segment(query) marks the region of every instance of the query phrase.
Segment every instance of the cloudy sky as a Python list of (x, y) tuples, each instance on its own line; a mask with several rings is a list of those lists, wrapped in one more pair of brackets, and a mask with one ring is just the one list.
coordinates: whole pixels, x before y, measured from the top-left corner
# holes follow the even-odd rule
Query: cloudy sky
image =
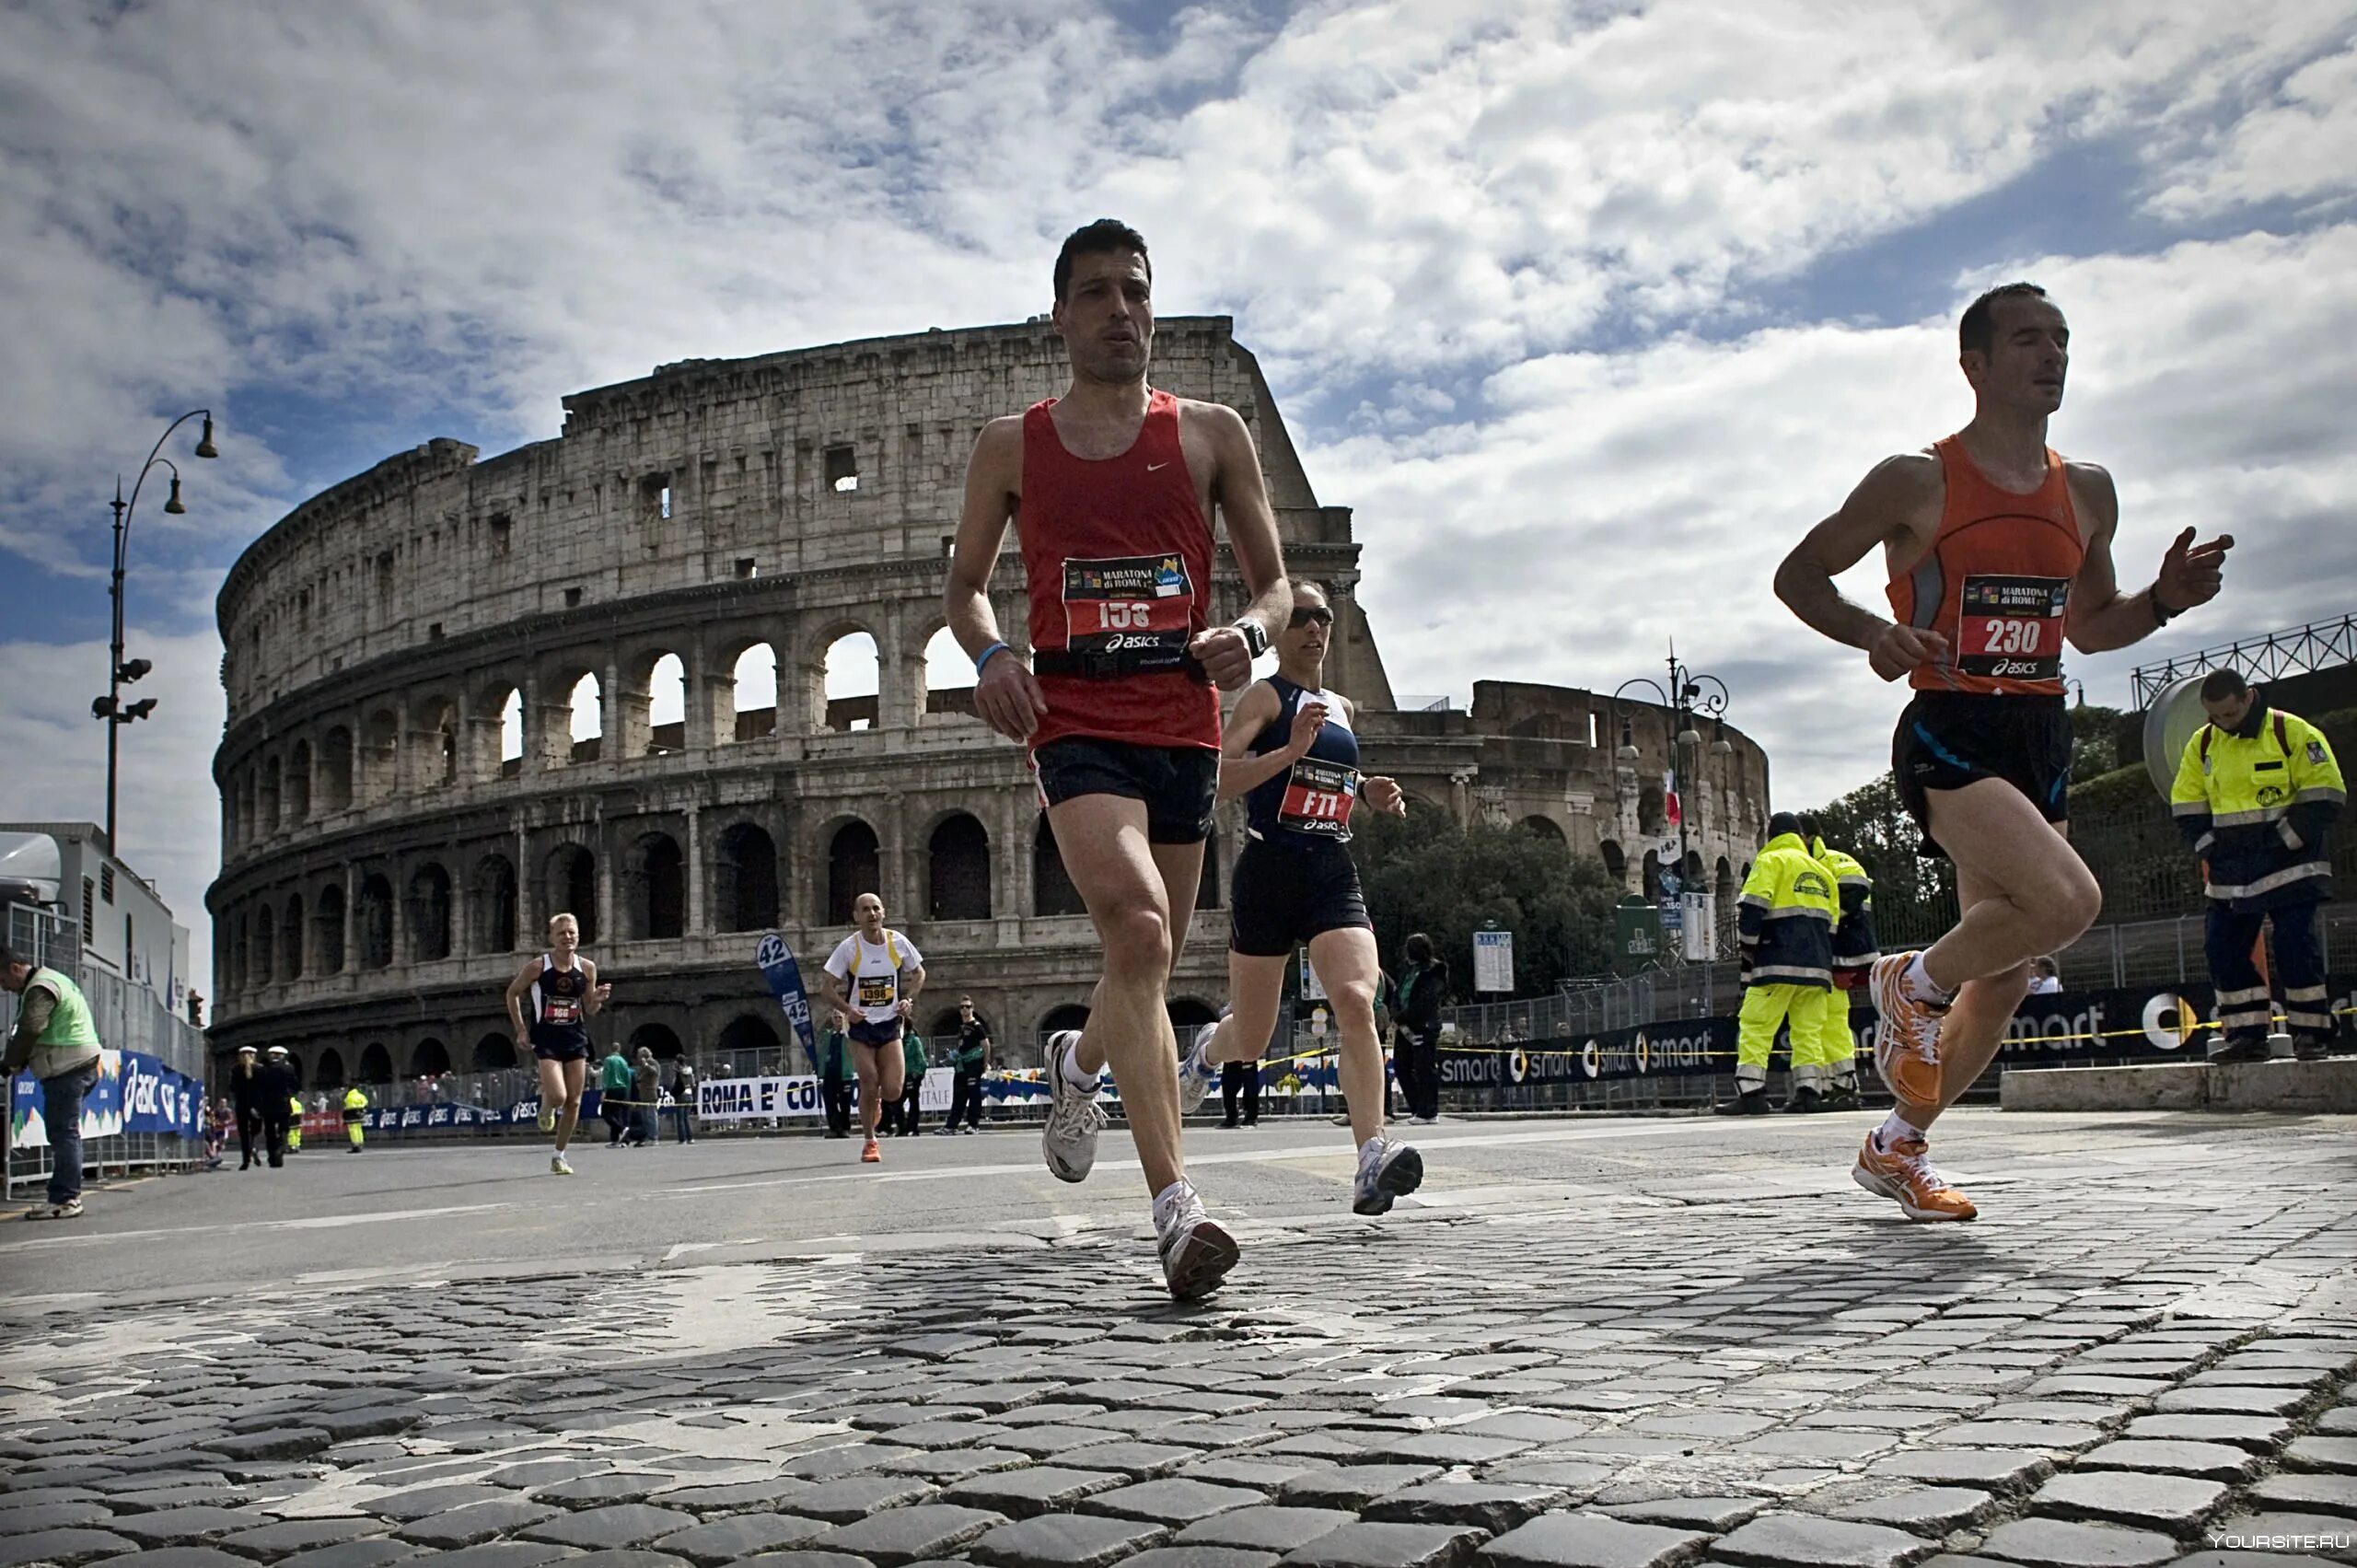
[(2135, 652), (2077, 662), (2094, 699), (2120, 703), (2135, 663), (2357, 608), (2357, 6), (2293, 0), (2239, 6), (2005, 0), (1329, 3), (626, 4), (35, 4), (0, 8), (0, 504), (1, 817), (99, 817), (110, 494), (174, 413), (204, 403), (220, 414), (222, 459), (190, 471), (186, 517), (143, 498), (133, 547), (132, 651), (157, 660), (157, 715), (127, 734), (122, 847), (199, 932), (219, 832), (208, 767), (222, 719), (212, 599), (238, 551), (303, 496), (435, 435), (499, 450), (557, 432), (560, 396), (671, 362), (1023, 317), (1045, 308), (1054, 242), (1079, 221), (1112, 213), (1150, 237), (1164, 312), (1226, 312), (1261, 359), (1322, 501), (1355, 507), (1370, 605), (1397, 689), (1465, 696), (1480, 675), (1609, 687), (1653, 668), (1668, 642), (1735, 688), (1734, 718), (1771, 749), (1779, 804), (1809, 805), (1879, 772), (1899, 696), (1782, 612), (1767, 591), (1773, 563), (1877, 458), (1951, 431), (1969, 414), (1951, 321), (1978, 287), (2019, 274), (2045, 282), (2073, 319), (2076, 362), (2054, 444), (2112, 468), (2122, 494), (2121, 578), (2140, 586), (2180, 526), (2237, 535), (2225, 598)]

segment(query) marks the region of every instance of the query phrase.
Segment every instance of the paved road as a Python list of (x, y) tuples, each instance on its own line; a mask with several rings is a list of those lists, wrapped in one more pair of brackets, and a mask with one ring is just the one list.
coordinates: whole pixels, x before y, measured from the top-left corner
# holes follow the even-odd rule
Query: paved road
[(1380, 1222), (1349, 1215), (1344, 1134), (1321, 1121), (1193, 1136), (1195, 1177), (1247, 1248), (1227, 1290), (1196, 1308), (1163, 1300), (1120, 1137), (1083, 1188), (1048, 1179), (1027, 1132), (889, 1144), (881, 1170), (856, 1167), (847, 1144), (784, 1137), (580, 1156), (567, 1182), (526, 1146), (444, 1145), (301, 1155), (284, 1172), (224, 1173), (99, 1192), (80, 1225), (1, 1231), (0, 1563), (108, 1562), (122, 1568), (380, 1567), (526, 1568), (595, 1549), (572, 1568), (859, 1567), (951, 1559), (1012, 1568), (1138, 1560), (1156, 1568), (1338, 1564), (1911, 1563), (1943, 1552), (2027, 1565), (2177, 1562), (2209, 1550), (2209, 1533), (2302, 1545), (2277, 1559), (2357, 1561), (2357, 1128), (2332, 1119), (1963, 1114), (1943, 1129), (1943, 1160), (1984, 1209), (1973, 1226), (1913, 1227), (1848, 1183), (1848, 1156), (1872, 1118), (1457, 1122), (1427, 1132), (1427, 1191)]

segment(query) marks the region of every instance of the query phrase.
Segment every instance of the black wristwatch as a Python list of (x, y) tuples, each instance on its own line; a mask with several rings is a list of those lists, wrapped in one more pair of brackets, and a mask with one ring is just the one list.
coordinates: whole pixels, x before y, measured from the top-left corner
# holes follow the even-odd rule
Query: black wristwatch
[(1238, 620), (1232, 625), (1243, 634), (1250, 656), (1257, 658), (1267, 652), (1271, 645), (1271, 639), (1265, 629), (1258, 621), (1247, 618)]

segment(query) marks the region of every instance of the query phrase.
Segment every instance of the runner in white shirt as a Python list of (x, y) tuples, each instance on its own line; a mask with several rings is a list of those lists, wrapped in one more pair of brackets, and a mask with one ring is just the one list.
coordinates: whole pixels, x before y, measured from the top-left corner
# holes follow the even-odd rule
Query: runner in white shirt
[(860, 1158), (867, 1164), (881, 1161), (877, 1133), (881, 1105), (901, 1098), (904, 1075), (901, 1037), (904, 1021), (911, 1017), (924, 980), (922, 955), (905, 935), (886, 928), (884, 906), (877, 894), (860, 894), (853, 908), (856, 930), (838, 946), (825, 965), (819, 981), (825, 1002), (852, 1019), (848, 1033), (859, 1085), (859, 1111), (865, 1138)]

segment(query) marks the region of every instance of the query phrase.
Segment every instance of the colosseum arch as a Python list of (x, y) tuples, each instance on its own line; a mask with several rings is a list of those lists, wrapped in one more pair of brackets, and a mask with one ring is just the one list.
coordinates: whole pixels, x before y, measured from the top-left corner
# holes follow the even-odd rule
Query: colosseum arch
[(413, 1077), (430, 1075), (438, 1076), (451, 1072), (451, 1062), (447, 1044), (437, 1037), (428, 1036), (419, 1040), (412, 1049), (406, 1075)]
[(336, 1047), (329, 1046), (319, 1050), (311, 1067), (311, 1081), (314, 1086), (322, 1089), (344, 1088), (346, 1069), (343, 1054)]
[(821, 920), (827, 924), (842, 928), (851, 923), (853, 904), (862, 892), (877, 892), (889, 907), (893, 900), (881, 885), (880, 841), (874, 828), (862, 819), (839, 819), (824, 830), (825, 860), (827, 868)]
[(290, 753), (285, 781), (285, 820), (289, 829), (298, 828), (309, 822), (311, 812), (313, 754), (308, 739), (297, 739)]
[(599, 925), (596, 856), (592, 851), (577, 842), (564, 842), (550, 850), (543, 862), (540, 905), (542, 923), (561, 912), (574, 913), (579, 925), (581, 942), (585, 945), (596, 940)]
[(319, 970), (325, 975), (338, 974), (343, 970), (346, 960), (346, 916), (344, 889), (339, 882), (328, 882), (320, 888), (315, 900), (316, 941)]
[(521, 685), (502, 675), (474, 688), (468, 698), (465, 716), (469, 739), (461, 747), (462, 768), (469, 784), (484, 784), (520, 773), (524, 741), (524, 702)]
[(928, 718), (976, 718), (972, 694), (978, 678), (971, 662), (949, 628), (936, 617), (921, 623), (930, 628), (925, 639), (911, 653), (912, 667), (923, 669), (923, 717)]
[(360, 882), (354, 911), (354, 920), (357, 929), (360, 968), (372, 970), (385, 969), (392, 963), (394, 955), (395, 900), (389, 880), (381, 873), (370, 872)]
[(686, 860), (678, 839), (666, 830), (656, 830), (638, 833), (624, 853), (621, 870), (622, 935), (624, 940), (669, 939), (685, 934), (688, 884)]
[(470, 950), (480, 955), (515, 951), (518, 940), (517, 870), (506, 854), (493, 852), (481, 856), (468, 883), (469, 917), (467, 923)]
[(598, 761), (603, 756), (604, 712), (602, 683), (595, 671), (584, 671), (573, 681), (564, 697), (561, 711), (566, 718), (567, 730), (552, 738), (563, 761), (568, 765)]
[(1041, 1016), (1036, 1032), (1042, 1042), (1049, 1035), (1064, 1030), (1078, 1030), (1085, 1028), (1091, 1010), (1086, 1004), (1074, 1003), (1059, 1005), (1051, 1009)]
[(1184, 1044), (1191, 1040), (1192, 1031), (1206, 1024), (1216, 1022), (1218, 1017), (1217, 1006), (1198, 997), (1172, 997), (1166, 1003), (1166, 1011), (1180, 1042)]
[(1599, 855), (1608, 875), (1615, 885), (1626, 888), (1627, 877), (1627, 861), (1625, 853), (1618, 842), (1607, 838), (1599, 843)]
[(738, 1075), (751, 1075), (766, 1071), (787, 1060), (777, 1030), (765, 1017), (745, 1013), (732, 1019), (716, 1036), (714, 1051), (730, 1071)]
[(810, 696), (809, 726), (816, 731), (852, 732), (880, 727), (886, 671), (883, 659), (884, 644), (867, 619), (845, 617), (827, 621), (811, 643), (807, 667)]
[(648, 1022), (640, 1025), (632, 1031), (628, 1041), (629, 1054), (634, 1061), (637, 1051), (643, 1047), (650, 1049), (658, 1060), (673, 1060), (684, 1055), (684, 1049), (678, 1034), (664, 1023)]
[(305, 923), (305, 906), (302, 895), (298, 891), (288, 896), (280, 925), (281, 949), (278, 960), (278, 973), (286, 981), (301, 980), (305, 970), (305, 946), (308, 929)]
[(511, 1037), (502, 1032), (487, 1031), (479, 1037), (472, 1048), (470, 1059), (470, 1070), (476, 1073), (512, 1070), (518, 1065), (515, 1042)]
[(360, 1055), (357, 1081), (365, 1085), (389, 1085), (393, 1079), (392, 1059), (388, 1046), (378, 1041), (372, 1041), (364, 1048)]
[(463, 758), (469, 737), (459, 703), (449, 696), (437, 694), (421, 698), (411, 705), (415, 721), (410, 739), (417, 772), (412, 787), (426, 790), (451, 787), (470, 777)]
[(410, 955), (412, 961), (433, 961), (448, 958), (452, 951), (453, 889), (449, 875), (438, 862), (429, 860), (417, 866), (409, 880), (407, 900), (410, 929)]
[(1033, 912), (1034, 916), (1063, 916), (1086, 914), (1086, 907), (1062, 862), (1047, 813), (1039, 812), (1036, 818), (1033, 848)]
[(275, 919), (272, 904), (265, 899), (253, 912), (251, 929), (251, 957), (253, 983), (260, 985), (272, 983), (276, 978), (275, 966), (278, 954)]
[(959, 810), (945, 814), (935, 824), (927, 841), (925, 911), (929, 920), (988, 920), (993, 911), (993, 865), (989, 836), (981, 822), (970, 812)]
[(767, 930), (778, 923), (781, 912), (779, 862), (775, 842), (765, 829), (752, 821), (737, 820), (723, 828), (716, 841), (713, 885), (713, 912), (716, 928), (723, 931)]
[(234, 783), (236, 807), (231, 834), (231, 841), (242, 846), (250, 846), (261, 839), (258, 802), (258, 782), (253, 770), (240, 771)]
[(330, 727), (323, 736), (318, 761), (318, 792), (321, 809), (329, 814), (349, 810), (354, 804), (355, 769), (355, 741), (353, 730), (338, 724)]
[(264, 836), (275, 834), (281, 830), (284, 765), (281, 758), (273, 754), (265, 760), (261, 776), (258, 796), (259, 832)]
[(685, 665), (680, 656), (663, 644), (637, 647), (621, 657), (612, 703), (616, 731), (604, 749), (607, 755), (624, 760), (677, 753), (685, 749)]
[(357, 780), (357, 804), (374, 804), (394, 798), (400, 792), (400, 719), (391, 707), (379, 707), (370, 712), (364, 722), (356, 758)]
[(774, 643), (764, 637), (747, 638), (739, 635), (724, 643), (726, 667), (730, 671), (725, 691), (725, 711), (714, 711), (714, 732), (723, 742), (733, 743), (772, 737), (786, 726), (785, 679)]
[(1551, 818), (1543, 814), (1533, 814), (1523, 817), (1517, 823), (1517, 827), (1536, 839), (1550, 844), (1568, 848), (1568, 839), (1562, 826)]

